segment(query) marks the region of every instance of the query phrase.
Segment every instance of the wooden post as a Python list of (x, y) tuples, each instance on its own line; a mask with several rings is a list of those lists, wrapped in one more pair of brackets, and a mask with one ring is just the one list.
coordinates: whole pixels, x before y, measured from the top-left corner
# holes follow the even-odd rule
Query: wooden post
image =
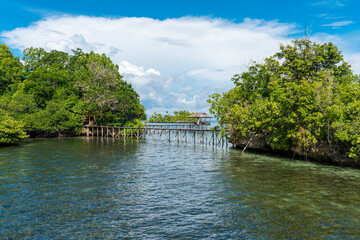
[(126, 138), (126, 128), (124, 128), (124, 132), (123, 137), (124, 135), (124, 141)]
[(112, 132), (112, 136), (114, 139), (115, 135), (115, 128), (113, 126)]
[(171, 142), (171, 128), (169, 131), (169, 142)]
[(215, 130), (212, 134), (213, 142), (213, 147), (215, 144)]
[(180, 132), (181, 131), (177, 130), (178, 134), (178, 145), (180, 142)]
[(186, 143), (188, 143), (188, 130), (186, 130)]
[(104, 137), (104, 130), (102, 126), (101, 129), (101, 137)]
[(86, 127), (86, 136), (89, 137), (89, 127)]

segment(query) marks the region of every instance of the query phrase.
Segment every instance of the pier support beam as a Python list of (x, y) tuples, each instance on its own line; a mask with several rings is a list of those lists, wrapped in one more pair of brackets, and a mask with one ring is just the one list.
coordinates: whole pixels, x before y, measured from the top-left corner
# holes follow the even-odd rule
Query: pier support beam
[(161, 137), (161, 142), (166, 141), (171, 142), (175, 141), (179, 144), (183, 142), (190, 143), (191, 141), (195, 144), (203, 144), (217, 146), (228, 146), (228, 136), (226, 135), (222, 136), (219, 131), (211, 131), (207, 129), (196, 128), (192, 126), (185, 128), (180, 128), (174, 125), (171, 129), (168, 125), (161, 128), (157, 127), (134, 128), (128, 127), (100, 126), (85, 126), (85, 132), (86, 136), (110, 137), (114, 138), (121, 137), (126, 141), (127, 137), (135, 138), (138, 140), (143, 137), (145, 140), (148, 135), (151, 135), (150, 139), (154, 140), (156, 143)]

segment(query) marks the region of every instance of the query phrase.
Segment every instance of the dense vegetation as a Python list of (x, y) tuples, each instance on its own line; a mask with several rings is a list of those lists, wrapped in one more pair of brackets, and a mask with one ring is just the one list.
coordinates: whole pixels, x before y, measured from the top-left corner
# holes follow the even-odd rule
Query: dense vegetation
[(191, 115), (194, 113), (184, 110), (182, 111), (174, 111), (172, 115), (167, 112), (166, 113), (165, 115), (160, 114), (155, 112), (146, 122), (156, 122), (160, 123), (169, 122), (196, 122), (196, 119), (189, 118), (187, 117)]
[(263, 64), (255, 63), (245, 72), (234, 76), (232, 80), (236, 87), (222, 94), (214, 94), (210, 97), (211, 111), (219, 120), (224, 132), (230, 135), (232, 142), (240, 146), (255, 145), (256, 141), (266, 149), (291, 151), (295, 154), (336, 161), (348, 161), (355, 162), (360, 159), (360, 86), (359, 77), (353, 74), (337, 47), (331, 43), (319, 44), (306, 40), (295, 40), (291, 45), (281, 46), (280, 51), (273, 56), (266, 58)]
[(23, 64), (18, 57), (14, 56), (6, 45), (0, 44), (0, 144), (14, 143), (27, 136), (55, 136), (67, 134), (79, 134), (84, 124), (132, 126), (141, 124), (140, 119), (146, 119), (144, 107), (139, 103), (139, 97), (130, 84), (124, 81), (118, 71), (118, 66), (112, 63), (111, 59), (104, 55), (95, 54), (94, 52), (84, 53), (79, 49), (75, 50), (72, 55), (55, 50), (48, 52), (40, 48), (30, 48), (23, 51)]

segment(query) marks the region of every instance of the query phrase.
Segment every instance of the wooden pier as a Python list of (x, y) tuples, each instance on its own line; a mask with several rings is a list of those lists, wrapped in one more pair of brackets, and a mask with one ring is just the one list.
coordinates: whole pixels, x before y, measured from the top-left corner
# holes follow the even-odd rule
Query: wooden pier
[(169, 129), (167, 128), (176, 129), (197, 129), (210, 130), (210, 125), (205, 125), (207, 124), (202, 125), (190, 124), (156, 124), (148, 124), (144, 127), (149, 128), (160, 128)]
[(222, 136), (219, 130), (214, 130), (204, 129), (171, 127), (157, 126), (145, 127), (141, 128), (133, 127), (124, 127), (102, 126), (85, 126), (86, 136), (101, 137), (122, 138), (126, 141), (127, 138), (145, 139), (149, 139), (158, 142), (165, 142), (163, 141), (178, 143), (188, 143), (209, 145), (227, 147), (228, 145), (228, 140)]

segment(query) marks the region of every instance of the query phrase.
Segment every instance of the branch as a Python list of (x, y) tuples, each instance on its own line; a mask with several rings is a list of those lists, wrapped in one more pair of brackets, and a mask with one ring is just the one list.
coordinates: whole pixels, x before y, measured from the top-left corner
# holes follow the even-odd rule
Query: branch
[(255, 131), (250, 138), (245, 146), (242, 151), (242, 155), (244, 153), (249, 144), (252, 140), (256, 133)]

